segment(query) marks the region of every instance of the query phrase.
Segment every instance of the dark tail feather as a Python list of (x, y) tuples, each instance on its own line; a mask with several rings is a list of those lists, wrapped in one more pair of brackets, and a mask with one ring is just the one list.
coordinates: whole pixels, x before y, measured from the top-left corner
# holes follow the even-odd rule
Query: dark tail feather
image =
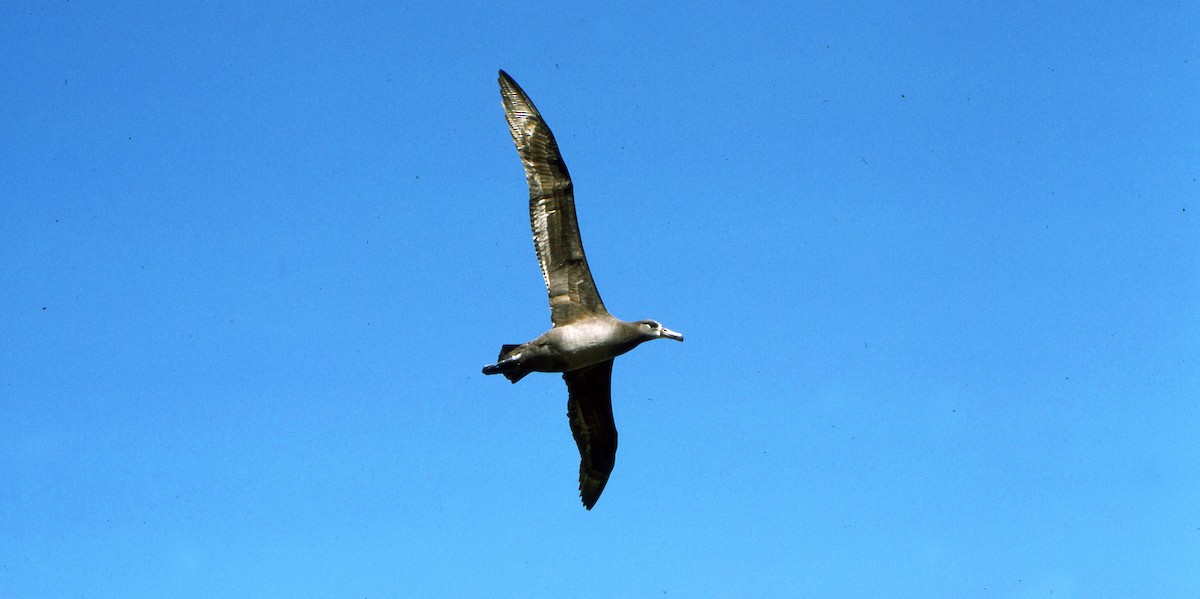
[(522, 368), (518, 362), (505, 362), (509, 357), (521, 345), (517, 344), (504, 344), (498, 358), (498, 363), (483, 367), (482, 371), (484, 375), (503, 374), (512, 384), (517, 382), (532, 371)]
[(515, 384), (516, 383), (532, 371), (526, 370), (516, 370), (502, 373), (511, 383)]

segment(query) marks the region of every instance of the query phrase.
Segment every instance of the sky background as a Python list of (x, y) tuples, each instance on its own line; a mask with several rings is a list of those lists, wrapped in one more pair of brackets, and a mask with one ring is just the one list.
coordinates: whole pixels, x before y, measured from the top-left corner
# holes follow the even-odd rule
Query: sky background
[[(1200, 597), (1200, 10), (1195, 3), (820, 3), (747, 5), (626, 2), (595, 9), (561, 3), (3, 3), (0, 19), (0, 597), (733, 597)], [(614, 473), (595, 511), (582, 509), (561, 377), (535, 374), (516, 385), (479, 373), (505, 343), (522, 343), (549, 328), (549, 309), (530, 240), (525, 179), (503, 117), (495, 72), (502, 67), (524, 87), (555, 132), (574, 179), (581, 229), (598, 287), (616, 317), (658, 319), (688, 340), (647, 344), (616, 361), (612, 391), (621, 444)]]

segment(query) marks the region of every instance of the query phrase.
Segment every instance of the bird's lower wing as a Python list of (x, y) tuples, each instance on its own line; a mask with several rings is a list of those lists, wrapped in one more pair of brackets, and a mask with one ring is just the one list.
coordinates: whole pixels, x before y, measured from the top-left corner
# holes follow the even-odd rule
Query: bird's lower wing
[(595, 365), (564, 373), (563, 378), (569, 390), (568, 416), (572, 432), (581, 455), (580, 472), (580, 495), (585, 507), (590, 510), (595, 504), (603, 490), (614, 466), (617, 446), (617, 432), (613, 416), (611, 398), (611, 375), (613, 359)]

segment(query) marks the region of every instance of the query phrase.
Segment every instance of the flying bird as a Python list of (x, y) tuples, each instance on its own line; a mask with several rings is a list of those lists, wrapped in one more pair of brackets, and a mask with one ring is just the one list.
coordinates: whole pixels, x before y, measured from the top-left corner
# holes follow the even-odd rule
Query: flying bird
[(540, 336), (524, 344), (502, 345), (497, 363), (483, 367), (483, 374), (502, 374), (514, 384), (531, 372), (561, 372), (568, 390), (568, 420), (581, 457), (579, 480), (581, 501), (591, 511), (603, 490), (616, 461), (617, 435), (611, 404), (611, 376), (614, 358), (649, 340), (664, 338), (683, 342), (683, 335), (652, 320), (630, 322), (617, 319), (608, 313), (596, 288), (585, 257), (576, 216), (572, 182), (551, 131), (527, 95), (504, 70), (499, 71), (499, 82), (507, 123), (524, 167), (530, 192), (529, 210), (536, 254), (548, 292), (553, 328)]

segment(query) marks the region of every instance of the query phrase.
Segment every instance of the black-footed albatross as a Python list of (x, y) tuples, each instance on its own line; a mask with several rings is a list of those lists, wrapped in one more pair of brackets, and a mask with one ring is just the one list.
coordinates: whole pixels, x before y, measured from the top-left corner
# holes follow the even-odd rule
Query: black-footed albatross
[(663, 338), (683, 341), (683, 336), (652, 320), (629, 322), (616, 319), (605, 309), (592, 278), (583, 250), (575, 212), (572, 183), (553, 135), (530, 99), (510, 76), (501, 69), (499, 77), (502, 99), (510, 131), (524, 167), (530, 192), (530, 215), (536, 253), (548, 292), (553, 328), (535, 339), (521, 345), (503, 345), (497, 363), (483, 367), (483, 374), (502, 374), (514, 384), (531, 372), (561, 372), (569, 391), (568, 419), (580, 453), (580, 496), (589, 511), (599, 498), (614, 466), (618, 439), (610, 401), (612, 360), (648, 340)]

